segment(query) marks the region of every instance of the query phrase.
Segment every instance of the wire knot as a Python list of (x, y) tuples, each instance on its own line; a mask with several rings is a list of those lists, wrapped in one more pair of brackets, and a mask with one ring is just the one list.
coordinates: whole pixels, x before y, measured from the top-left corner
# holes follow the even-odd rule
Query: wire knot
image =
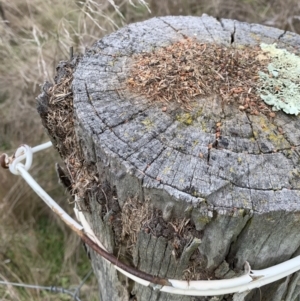
[[(30, 168), (32, 164), (33, 151), (32, 150), (30, 146), (23, 144), (25, 145), (20, 146), (10, 160), (9, 159), (8, 167), (11, 173), (16, 174), (14, 175), (19, 175), (20, 173), (18, 170), (18, 166), (19, 164), (28, 171)], [(25, 158), (25, 164), (21, 163)]]

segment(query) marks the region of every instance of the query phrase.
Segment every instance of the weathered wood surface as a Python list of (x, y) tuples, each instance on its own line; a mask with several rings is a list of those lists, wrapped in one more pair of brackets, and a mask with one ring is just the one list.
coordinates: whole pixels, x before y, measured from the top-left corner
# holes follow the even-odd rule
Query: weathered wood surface
[[(122, 260), (136, 266), (141, 270), (164, 277), (181, 279), (185, 270), (189, 267), (193, 278), (191, 266), (196, 265), (196, 271), (202, 271), (202, 277), (233, 277), (236, 271), (242, 270), (244, 262), (248, 261), (253, 269), (262, 269), (284, 261), (299, 253), (300, 241), (300, 132), (300, 117), (278, 112), (274, 120), (262, 115), (250, 115), (233, 106), (221, 107), (218, 98), (201, 99), (201, 114), (188, 126), (177, 119), (170, 103), (167, 112), (163, 112), (160, 104), (151, 103), (142, 96), (134, 95), (127, 90), (126, 82), (133, 54), (150, 51), (157, 47), (167, 46), (187, 36), (195, 38), (202, 43), (220, 43), (229, 47), (238, 47), (242, 45), (258, 45), (262, 43), (276, 43), (280, 46), (300, 53), (300, 37), (295, 34), (272, 28), (230, 20), (218, 20), (205, 15), (201, 17), (172, 17), (154, 18), (144, 22), (129, 25), (95, 43), (80, 60), (75, 72), (72, 84), (75, 126), (78, 141), (82, 150), (85, 164), (96, 166), (99, 180), (111, 187), (110, 193), (105, 190), (108, 201), (117, 200), (115, 210), (110, 204), (104, 213), (103, 196), (96, 187), (89, 191), (90, 213), (85, 213), (95, 231), (106, 247)], [(98, 256), (91, 252), (93, 267), (99, 282), (101, 300), (136, 300), (140, 301), (169, 300), (212, 300), (208, 297), (185, 297), (158, 293), (133, 283), (118, 273)], [(232, 296), (221, 296), (213, 300), (293, 300), (300, 291), (300, 287), (296, 285), (298, 276), (294, 275), (258, 290)], [(119, 237), (125, 226), (124, 221), (116, 222), (132, 198), (138, 200), (136, 212), (128, 212), (130, 220), (143, 211), (139, 206), (149, 200), (150, 208), (161, 210), (155, 215), (147, 216), (147, 227), (144, 220), (138, 232), (135, 246), (127, 249), (125, 240)], [(175, 229), (167, 226), (179, 220), (184, 220), (189, 231), (179, 236)], [(187, 251), (187, 246), (193, 237), (201, 238), (198, 250)], [(221, 121), (221, 137), (216, 146), (215, 125)], [(179, 251), (175, 247), (175, 237), (181, 239)], [(100, 193), (103, 201), (98, 201)], [(277, 128), (283, 128), (282, 134)]]

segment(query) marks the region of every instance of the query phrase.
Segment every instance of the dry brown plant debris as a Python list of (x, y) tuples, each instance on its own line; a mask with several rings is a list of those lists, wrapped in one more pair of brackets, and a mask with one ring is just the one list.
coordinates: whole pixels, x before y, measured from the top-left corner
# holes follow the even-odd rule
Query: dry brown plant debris
[(199, 232), (197, 232), (190, 222), (190, 219), (174, 219), (169, 221), (165, 221), (162, 215), (162, 211), (152, 206), (151, 205), (149, 200), (145, 200), (144, 202), (140, 202), (137, 198), (128, 198), (122, 208), (121, 216), (122, 226), (121, 240), (126, 243), (128, 249), (130, 250), (136, 245), (138, 233), (144, 231), (151, 234), (156, 237), (160, 237), (161, 236), (172, 243), (175, 252), (177, 252), (179, 256), (187, 243), (193, 237), (199, 237)]
[[(132, 257), (134, 253), (134, 249), (138, 243), (138, 236), (141, 231), (150, 234), (156, 238), (161, 237), (165, 238), (172, 247), (172, 254), (176, 260), (176, 262), (179, 262), (185, 248), (192, 240), (194, 237), (201, 238), (200, 232), (196, 230), (190, 221), (190, 219), (184, 218), (173, 219), (169, 221), (165, 221), (162, 215), (162, 211), (151, 206), (149, 199), (141, 202), (136, 198), (128, 198), (122, 208), (120, 219), (122, 223), (122, 228), (120, 240), (121, 244), (125, 246), (127, 256)], [(189, 280), (194, 280), (207, 279), (212, 276), (208, 275), (203, 268), (202, 263), (203, 258), (197, 249), (190, 258), (187, 268), (182, 276), (182, 279)]]
[(131, 91), (137, 93), (144, 95), (152, 102), (176, 102), (181, 105), (186, 109), (191, 110), (193, 101), (197, 98), (215, 94), (220, 95), (223, 104), (229, 103), (233, 103), (237, 105), (239, 109), (255, 115), (262, 113), (274, 117), (270, 107), (266, 105), (256, 92), (259, 80), (258, 71), (265, 71), (269, 60), (261, 59), (262, 50), (258, 47), (250, 47), (239, 49), (213, 44), (202, 44), (191, 38), (187, 38), (166, 47), (158, 49), (151, 53), (142, 53), (133, 56), (133, 62), (127, 83)]
[(122, 209), (121, 214), (122, 227), (121, 240), (127, 243), (127, 248), (131, 250), (135, 247), (137, 240), (137, 236), (143, 225), (149, 218), (149, 214), (151, 216), (151, 210), (149, 206), (149, 202), (140, 203), (136, 198), (132, 199), (129, 198), (125, 203)]
[(79, 199), (83, 199), (86, 191), (96, 182), (98, 182), (98, 178), (96, 177), (95, 173), (90, 171), (87, 166), (84, 165), (84, 161), (77, 140), (75, 133), (74, 124), (73, 101), (73, 95), (71, 86), (73, 79), (73, 66), (66, 62), (63, 68), (63, 75), (59, 81), (59, 82), (52, 86), (47, 92), (50, 97), (49, 102), (46, 121), (47, 122), (46, 126), (54, 139), (56, 140), (56, 145), (55, 145), (64, 161), (66, 167), (72, 184), (70, 188), (72, 194), (77, 194)]

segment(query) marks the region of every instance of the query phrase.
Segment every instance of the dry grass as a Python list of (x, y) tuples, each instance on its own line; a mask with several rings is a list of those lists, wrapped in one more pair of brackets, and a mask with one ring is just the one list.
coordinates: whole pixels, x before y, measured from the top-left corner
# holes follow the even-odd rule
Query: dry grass
[[(82, 52), (97, 39), (121, 25), (122, 21), (115, 9), (108, 1), (97, 2), (89, 1), (82, 2), (70, 1), (43, 1), (39, 0), (25, 1), (18, 0), (0, 2), (0, 52), (1, 56), (0, 71), (0, 144), (1, 150), (10, 153), (21, 143), (35, 145), (47, 139), (36, 110), (35, 98), (38, 94), (40, 82), (53, 79), (56, 66), (59, 60), (68, 58), (70, 45), (74, 47), (75, 52)], [(77, 285), (90, 267), (79, 240), (72, 235), (61, 222), (57, 220), (32, 192), (23, 181), (1, 170), (0, 203), (1, 212), (0, 233), (1, 238), (0, 251), (0, 273), (2, 278), (10, 281), (62, 286)], [(66, 197), (62, 189), (58, 187), (54, 167), (54, 162), (59, 159), (50, 150), (37, 156), (32, 172), (33, 176), (39, 179), (40, 184), (69, 211), (73, 210), (66, 201)], [(57, 300), (57, 295), (26, 289), (17, 289), (13, 287), (0, 287), (0, 300)], [(95, 280), (87, 284), (83, 299), (96, 300), (97, 289)], [(65, 296), (60, 300), (71, 300)]]
[[(74, 123), (73, 98), (72, 86), (74, 67), (75, 69), (80, 57), (80, 56), (72, 58), (73, 60), (62, 64), (57, 68), (59, 80), (53, 85), (47, 89), (46, 93), (49, 98), (49, 102), (47, 105), (47, 113), (43, 112), (43, 121), (45, 127), (54, 141), (53, 142), (58, 151), (70, 178), (65, 185), (72, 195), (76, 195), (78, 197), (78, 201), (83, 201), (87, 190), (88, 190), (93, 186), (97, 186), (98, 182), (97, 173), (94, 166), (89, 168), (84, 162), (81, 149), (76, 138)], [(42, 108), (44, 104), (40, 104)], [(83, 209), (86, 210), (85, 206)]]
[[(69, 57), (69, 47), (73, 46), (75, 52), (81, 53), (96, 40), (126, 23), (143, 20), (152, 16), (169, 15), (199, 15), (206, 13), (218, 17), (234, 18), (243, 21), (261, 23), (300, 33), (300, 2), (296, 0), (230, 0), (226, 1), (216, 0), (188, 0), (147, 1), (152, 12), (151, 15), (141, 1), (132, 1), (136, 6), (130, 5), (129, 0), (119, 0), (114, 2), (118, 5), (118, 11), (112, 0), (87, 0), (83, 1), (69, 0), (13, 0), (0, 0), (0, 150), (10, 153), (21, 143), (35, 145), (47, 139), (36, 111), (35, 98), (39, 91), (39, 84), (46, 80), (52, 80), (58, 61)], [(80, 243), (41, 203), (22, 180), (0, 170), (0, 277), (9, 280), (36, 283), (47, 285), (51, 284), (67, 286), (78, 283), (90, 266), (79, 247)], [(36, 156), (32, 173), (39, 181), (67, 210), (71, 210), (62, 189), (58, 187), (53, 165), (59, 159), (51, 150)], [(57, 296), (31, 290), (21, 290), (10, 287), (0, 287), (0, 300), (58, 300)], [(97, 290), (93, 281), (86, 285), (87, 291), (83, 296), (83, 300), (96, 300)], [(60, 300), (70, 300), (64, 297), (59, 297)]]

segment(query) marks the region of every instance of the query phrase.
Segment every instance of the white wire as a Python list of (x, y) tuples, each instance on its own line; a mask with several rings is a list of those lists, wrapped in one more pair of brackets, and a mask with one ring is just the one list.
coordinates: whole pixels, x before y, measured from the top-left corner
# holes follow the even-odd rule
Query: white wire
[[(185, 295), (196, 296), (207, 296), (220, 295), (234, 293), (239, 293), (263, 286), (267, 284), (272, 283), (287, 276), (292, 274), (300, 269), (300, 256), (297, 257), (282, 263), (266, 269), (262, 270), (253, 270), (250, 275), (251, 281), (247, 283), (230, 287), (223, 286), (217, 289), (207, 289), (207, 286), (204, 282), (202, 287), (198, 287), (193, 289), (184, 289), (176, 287), (176, 283), (171, 280), (169, 280), (175, 287), (164, 286), (161, 291), (180, 295), (184, 292)], [(235, 281), (246, 275), (240, 277), (229, 279), (233, 285)], [(206, 281), (207, 283), (212, 282), (219, 281), (217, 280), (210, 281)], [(218, 280), (221, 281), (226, 281), (224, 280)]]
[(32, 162), (33, 153), (31, 148), (30, 147), (26, 145), (22, 145), (22, 146), (18, 148), (15, 154), (15, 158), (11, 163), (9, 166), (10, 172), (16, 175), (20, 175), (19, 174), (17, 167), (17, 163), (18, 165), (23, 159), (22, 157), (26, 158), (25, 165), (23, 165), (26, 170), (29, 170), (31, 166)]
[[(247, 262), (246, 271), (244, 275), (235, 278), (219, 280), (184, 281), (168, 279), (171, 286), (159, 286), (133, 275), (114, 265), (115, 268), (132, 280), (145, 286), (150, 286), (160, 291), (175, 294), (195, 296), (210, 296), (244, 292), (276, 281), (294, 273), (300, 269), (300, 255), (294, 258), (282, 263), (266, 269), (260, 270), (252, 270)], [(54, 212), (61, 216), (66, 223), (77, 230), (84, 231), (96, 244), (105, 249), (93, 231), (82, 213), (75, 207), (74, 210), (78, 219), (83, 225), (83, 227), (73, 219), (46, 193), (31, 176), (27, 171), (31, 166), (33, 153), (47, 148), (51, 146), (51, 142), (46, 143), (30, 149), (28, 145), (23, 145), (16, 151), (14, 160), (10, 163), (9, 168), (12, 173), (18, 175), (20, 174), (30, 186), (44, 201)], [(20, 162), (26, 158), (25, 165)]]
[(78, 230), (82, 231), (83, 230), (83, 226), (78, 223), (61, 208), (38, 184), (31, 176), (26, 170), (24, 165), (20, 163), (16, 166), (16, 167), (21, 176), (24, 178), (29, 185), (52, 210), (53, 211), (60, 216), (69, 225), (71, 225)]
[[(175, 284), (173, 280), (169, 280), (174, 287), (164, 286), (161, 291), (169, 293), (178, 294), (183, 295), (181, 294), (192, 296), (205, 296), (222, 295), (234, 293), (240, 293), (272, 283), (287, 276), (292, 274), (300, 269), (300, 255), (294, 258), (282, 263), (266, 269), (260, 270), (252, 270), (249, 276), (251, 280), (247, 283), (229, 287), (223, 286), (223, 285), (218, 288), (213, 289), (208, 287), (210, 282), (223, 281), (226, 280), (222, 280), (202, 281), (203, 285), (204, 286), (200, 287), (200, 280), (198, 285), (194, 288), (190, 288), (184, 289), (176, 287), (176, 282)], [(245, 277), (245, 275), (237, 278), (227, 279), (231, 282), (230, 285), (234, 285), (238, 280), (240, 278)], [(206, 282), (207, 284), (203, 283)]]
[(30, 169), (32, 162), (33, 153), (43, 150), (52, 146), (52, 144), (50, 140), (49, 142), (39, 145), (33, 148), (32, 148), (27, 145), (23, 145), (18, 148), (15, 154), (15, 158), (11, 164), (9, 166), (10, 171), (15, 175), (19, 175), (16, 165), (25, 159), (26, 159), (25, 166), (25, 167), (27, 171)]
[[(46, 143), (38, 146), (39, 147), (31, 148), (27, 145), (23, 145), (19, 148), (17, 150), (15, 154), (15, 158), (11, 164), (9, 165), (9, 169), (13, 174), (17, 175), (21, 175), (29, 185), (40, 197), (52, 210), (60, 216), (70, 225), (71, 225), (78, 230), (82, 231), (83, 227), (78, 223), (61, 208), (41, 187), (31, 176), (31, 175), (26, 171), (30, 169), (32, 161), (32, 155), (33, 153), (47, 148), (53, 145), (50, 141)], [(26, 158), (25, 165), (20, 162)]]

